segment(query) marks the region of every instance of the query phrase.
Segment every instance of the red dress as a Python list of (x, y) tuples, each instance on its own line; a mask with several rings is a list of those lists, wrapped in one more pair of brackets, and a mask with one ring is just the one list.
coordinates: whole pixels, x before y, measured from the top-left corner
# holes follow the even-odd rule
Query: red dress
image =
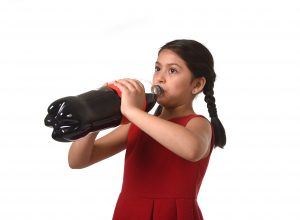
[[(123, 183), (122, 188), (114, 213), (113, 220), (202, 220), (203, 218), (197, 202), (197, 196), (208, 165), (210, 156), (213, 148), (213, 142), (212, 140), (210, 152), (207, 157), (196, 162), (190, 162), (180, 157), (161, 145), (134, 125), (132, 124), (129, 131), (125, 160)], [(190, 116), (176, 118), (169, 120), (175, 123), (185, 126), (189, 120), (195, 117), (204, 117), (199, 115), (188, 115)]]

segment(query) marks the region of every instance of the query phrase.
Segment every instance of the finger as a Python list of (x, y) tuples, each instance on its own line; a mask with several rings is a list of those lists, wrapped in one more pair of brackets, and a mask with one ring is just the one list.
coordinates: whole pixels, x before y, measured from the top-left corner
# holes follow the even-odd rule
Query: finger
[(131, 81), (130, 83), (130, 79), (121, 79), (116, 81), (116, 85), (119, 87), (122, 87), (119, 89), (125, 89), (131, 91), (132, 91), (136, 90), (135, 86)]
[(126, 78), (124, 79), (120, 79), (115, 81), (114, 85), (116, 85), (122, 92), (126, 90), (131, 92), (135, 92), (136, 91), (140, 93), (144, 93), (145, 91), (144, 86), (140, 81), (135, 79), (130, 79)]
[(140, 91), (144, 91), (145, 89), (144, 90), (144, 85), (138, 80), (134, 79), (130, 79), (132, 80), (128, 80), (133, 84), (131, 85), (134, 85), (136, 89)]
[(122, 81), (123, 80), (115, 80), (113, 83), (115, 86), (119, 88), (122, 93), (126, 90), (128, 90), (128, 89), (124, 84)]
[(144, 86), (139, 80), (133, 79), (126, 79), (122, 82), (124, 82), (124, 85), (126, 85), (128, 89), (133, 90), (131, 91), (136, 90), (140, 92), (143, 92), (144, 90)]

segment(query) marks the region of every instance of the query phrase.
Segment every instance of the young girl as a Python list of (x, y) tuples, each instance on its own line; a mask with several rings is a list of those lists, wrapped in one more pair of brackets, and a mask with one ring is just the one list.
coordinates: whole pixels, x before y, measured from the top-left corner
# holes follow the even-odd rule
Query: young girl
[[(154, 116), (142, 111), (145, 94), (143, 86), (139, 81), (132, 79), (115, 80), (114, 84), (122, 91), (121, 112), (131, 123), (120, 126), (108, 134), (96, 140), (97, 132), (91, 133), (72, 143), (69, 153), (69, 164), (71, 168), (83, 168), (105, 159), (126, 149), (123, 183), (121, 192), (115, 210), (113, 220), (202, 220), (203, 218), (197, 202), (197, 197), (201, 183), (206, 171), (211, 153), (214, 146), (224, 147), (226, 140), (225, 130), (218, 118), (213, 90), (215, 78), (213, 58), (208, 49), (198, 42), (191, 40), (175, 40), (164, 45), (159, 51), (157, 60), (155, 64), (155, 72), (153, 76), (153, 84), (158, 85), (163, 89), (164, 93), (157, 98), (159, 106)], [(211, 121), (195, 113), (192, 106), (193, 98), (202, 91), (204, 93)]]

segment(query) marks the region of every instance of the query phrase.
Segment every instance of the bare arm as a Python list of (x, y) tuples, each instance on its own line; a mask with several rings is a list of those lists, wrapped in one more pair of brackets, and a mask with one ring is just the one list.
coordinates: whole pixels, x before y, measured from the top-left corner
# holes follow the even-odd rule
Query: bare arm
[(136, 125), (142, 130), (162, 145), (174, 153), (183, 158), (190, 161), (197, 161), (208, 155), (210, 146), (212, 133), (210, 124), (205, 118), (192, 118), (185, 127), (161, 118), (147, 114), (147, 113), (141, 110), (144, 100), (144, 88), (137, 80), (120, 80), (114, 83), (122, 90), (121, 113), (128, 118), (127, 119)]
[(72, 143), (69, 152), (68, 158), (69, 166), (74, 169), (84, 168), (105, 159), (118, 153), (125, 149), (125, 146), (127, 141), (127, 137), (129, 126), (129, 124), (125, 125), (122, 125), (106, 135), (96, 140), (95, 140), (99, 132), (90, 133), (84, 137), (77, 140)]
[(175, 123), (150, 115), (138, 109), (127, 112), (126, 117), (130, 120), (146, 133), (165, 147), (174, 153), (183, 158), (190, 161), (197, 161), (203, 158), (208, 155), (210, 147), (211, 139), (211, 128), (209, 123), (206, 119), (197, 117), (190, 120), (186, 126), (184, 127)]

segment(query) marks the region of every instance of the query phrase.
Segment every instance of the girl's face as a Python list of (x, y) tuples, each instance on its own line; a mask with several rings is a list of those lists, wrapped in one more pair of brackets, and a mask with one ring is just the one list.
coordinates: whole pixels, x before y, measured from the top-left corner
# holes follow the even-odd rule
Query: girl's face
[(158, 97), (158, 103), (165, 107), (172, 107), (172, 108), (186, 104), (191, 104), (194, 96), (192, 93), (194, 87), (192, 74), (186, 65), (185, 61), (179, 57), (176, 53), (168, 49), (163, 49), (159, 54), (155, 66), (155, 72), (153, 76), (153, 85), (160, 85), (164, 91), (163, 95)]

